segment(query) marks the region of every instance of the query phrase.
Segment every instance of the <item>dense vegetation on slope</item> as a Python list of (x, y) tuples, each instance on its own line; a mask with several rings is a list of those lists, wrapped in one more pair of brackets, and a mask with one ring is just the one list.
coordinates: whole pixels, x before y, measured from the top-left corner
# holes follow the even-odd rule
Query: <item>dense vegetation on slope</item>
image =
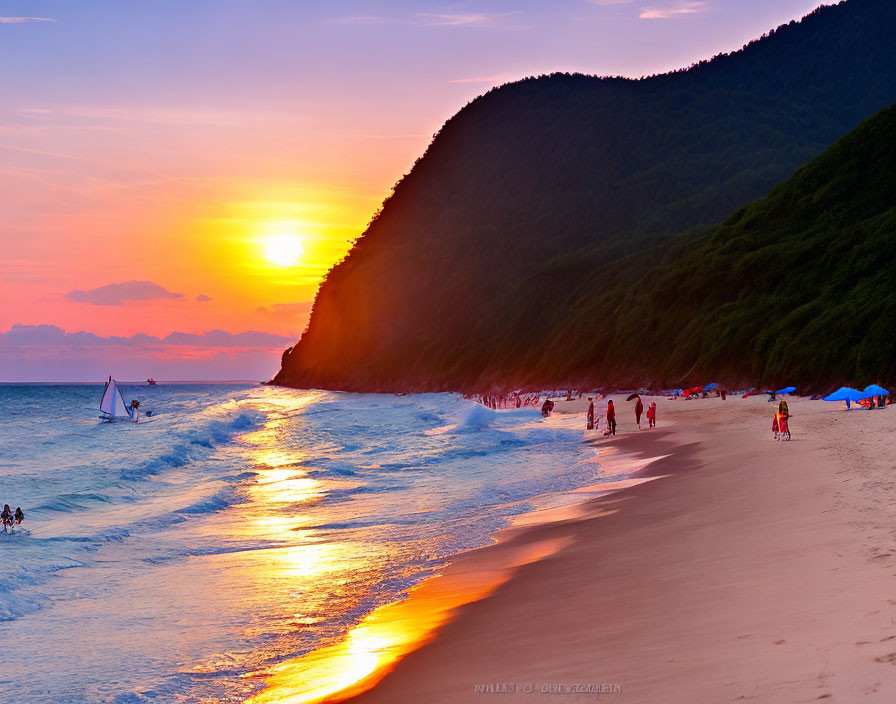
[[(785, 26), (739, 51), (676, 73), (636, 80), (554, 75), (506, 85), (478, 98), (448, 121), (425, 154), (399, 184), (346, 259), (331, 271), (317, 295), (309, 327), (296, 347), (285, 354), (278, 384), (374, 390), (479, 388), (608, 377), (625, 349), (612, 332), (627, 283), (639, 279), (650, 265), (669, 260), (698, 231), (763, 194), (867, 116), (896, 100), (895, 4), (884, 0), (851, 0)], [(634, 362), (624, 368), (640, 377), (652, 368)]]
[(737, 211), (711, 235), (683, 253), (666, 266), (657, 267), (635, 283), (605, 294), (598, 306), (616, 313), (599, 341), (615, 358), (599, 360), (608, 373), (625, 378), (704, 378), (709, 374), (729, 379), (753, 379), (818, 387), (823, 383), (896, 381), (896, 104), (875, 115), (761, 200)]

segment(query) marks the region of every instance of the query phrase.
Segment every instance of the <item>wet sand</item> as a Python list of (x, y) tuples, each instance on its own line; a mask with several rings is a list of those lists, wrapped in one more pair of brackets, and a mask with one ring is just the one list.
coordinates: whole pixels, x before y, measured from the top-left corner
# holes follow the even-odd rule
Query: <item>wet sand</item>
[[(892, 440), (896, 409), (842, 412), (840, 404), (791, 400), (793, 442), (775, 442), (771, 435), (772, 406), (763, 399), (659, 400), (659, 429), (637, 432), (631, 406), (617, 397), (620, 437), (610, 442), (620, 450), (645, 458), (661, 457), (646, 472), (663, 477), (589, 502), (586, 510), (546, 525), (529, 528), (515, 539), (532, 542), (561, 537), (567, 545), (549, 557), (517, 567), (511, 578), (477, 601), (458, 607), (422, 646), (401, 658), (373, 688), (354, 697), (353, 702), (699, 702), (896, 701), (896, 510), (896, 453)], [(584, 423), (585, 401), (557, 403), (558, 423)], [(488, 548), (476, 556), (488, 560)]]

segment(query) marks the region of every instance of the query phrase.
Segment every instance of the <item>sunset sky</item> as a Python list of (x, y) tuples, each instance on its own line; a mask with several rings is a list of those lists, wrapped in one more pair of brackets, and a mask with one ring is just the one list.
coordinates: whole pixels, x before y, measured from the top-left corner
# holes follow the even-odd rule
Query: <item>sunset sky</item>
[(0, 301), (0, 380), (100, 380), (110, 373), (125, 379), (266, 379), (276, 371), (281, 351), (301, 333), (319, 279), (347, 250), (393, 185), (419, 156), (446, 119), (490, 86), (530, 75), (560, 71), (637, 76), (666, 71), (741, 45), (770, 28), (810, 12), (819, 3), (805, 0), (552, 0), (469, 2), (246, 0), (70, 1), (0, 0)]

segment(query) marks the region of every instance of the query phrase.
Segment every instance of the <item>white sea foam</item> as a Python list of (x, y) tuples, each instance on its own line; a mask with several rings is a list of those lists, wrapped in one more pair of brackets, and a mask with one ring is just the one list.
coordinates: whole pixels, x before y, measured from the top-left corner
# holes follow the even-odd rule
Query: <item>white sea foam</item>
[(244, 386), (163, 385), (124, 389), (126, 398), (141, 398), (141, 408), (155, 411), (150, 424), (104, 424), (95, 419), (101, 386), (0, 386), (0, 503), (23, 506), (27, 521), (18, 535), (0, 535), (0, 561), (6, 573), (0, 584), (0, 633), (17, 647), (4, 651), (4, 693), (18, 703), (107, 702), (237, 699), (258, 683), (239, 676), (246, 671), (310, 649), (338, 637), (374, 607), (396, 599), (459, 551), (484, 544), (516, 514), (551, 504), (552, 496), (604, 479), (599, 463), (579, 461), (589, 452), (580, 431), (555, 428), (541, 420), (537, 409), (494, 411), (447, 394), (404, 396), (352, 395)]

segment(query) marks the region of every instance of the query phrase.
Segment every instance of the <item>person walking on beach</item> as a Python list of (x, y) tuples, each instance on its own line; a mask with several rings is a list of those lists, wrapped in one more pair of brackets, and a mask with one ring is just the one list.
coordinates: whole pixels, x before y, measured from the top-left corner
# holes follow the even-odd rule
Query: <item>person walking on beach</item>
[(777, 412), (773, 418), (772, 429), (773, 435), (775, 440), (779, 440), (779, 427), (778, 416)]
[(644, 408), (642, 401), (640, 397), (638, 397), (635, 405), (635, 409), (636, 421), (640, 431), (641, 428), (641, 418)]
[(781, 400), (778, 406), (778, 420), (779, 430), (782, 440), (790, 441), (791, 437), (789, 429), (789, 419), (790, 415), (788, 406), (786, 400)]
[(614, 436), (616, 435), (616, 426), (615, 407), (612, 399), (608, 401), (607, 411), (607, 415), (608, 433)]
[(593, 398), (589, 398), (589, 405), (587, 413), (587, 419), (586, 430), (594, 430), (594, 405)]
[(648, 428), (656, 428), (656, 403), (654, 400), (648, 408), (646, 414), (648, 421)]

